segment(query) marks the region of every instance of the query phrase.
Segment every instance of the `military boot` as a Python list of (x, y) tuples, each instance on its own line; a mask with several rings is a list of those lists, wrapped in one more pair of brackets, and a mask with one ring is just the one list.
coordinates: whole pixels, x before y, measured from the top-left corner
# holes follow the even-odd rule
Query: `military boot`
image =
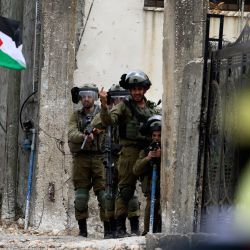
[(109, 239), (113, 238), (113, 236), (111, 232), (110, 222), (109, 221), (105, 221), (103, 222), (104, 228), (104, 239)]
[(87, 237), (87, 224), (86, 219), (80, 219), (79, 221), (78, 219), (79, 231), (79, 235), (85, 237)]
[(132, 235), (136, 235), (138, 236), (140, 235), (139, 228), (139, 217), (137, 216), (133, 216), (135, 217), (132, 217), (128, 220), (130, 220), (131, 232)]
[(124, 216), (119, 216), (116, 221), (116, 238), (120, 238), (127, 237), (131, 236), (126, 232), (126, 217)]

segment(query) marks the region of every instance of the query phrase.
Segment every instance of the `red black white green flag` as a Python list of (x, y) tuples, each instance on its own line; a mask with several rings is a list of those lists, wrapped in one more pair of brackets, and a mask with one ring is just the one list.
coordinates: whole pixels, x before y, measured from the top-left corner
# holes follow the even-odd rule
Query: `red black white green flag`
[(17, 21), (3, 17), (0, 16), (0, 66), (5, 67), (10, 69), (21, 70), (25, 69), (26, 67), (26, 63), (24, 57), (22, 53), (22, 42), (20, 28), (20, 23)]

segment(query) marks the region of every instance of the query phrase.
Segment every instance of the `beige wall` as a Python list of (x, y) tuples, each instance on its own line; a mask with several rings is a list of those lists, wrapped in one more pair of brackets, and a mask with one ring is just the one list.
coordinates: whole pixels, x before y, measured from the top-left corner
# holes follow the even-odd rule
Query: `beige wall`
[[(244, 14), (242, 19), (241, 14), (240, 12), (228, 11), (224, 11), (220, 14), (225, 15), (224, 20), (224, 25), (223, 40), (229, 42), (235, 42), (237, 38), (238, 38), (241, 32), (244, 27), (246, 19), (249, 18), (250, 13), (246, 12)], [(219, 33), (219, 19), (217, 18), (212, 18), (210, 24), (210, 37), (213, 38), (217, 38)]]
[(186, 233), (193, 232), (193, 227), (196, 204), (195, 206), (199, 141), (200, 111), (201, 111), (203, 74), (205, 26), (205, 22), (207, 11), (207, 0), (194, 1), (172, 0), (168, 0), (165, 7), (164, 20), (163, 63), (164, 93), (163, 104), (162, 136), (161, 179), (161, 200), (163, 232), (171, 234)]
[(100, 87), (103, 86), (107, 89), (114, 83), (118, 83), (121, 75), (126, 72), (132, 69), (140, 69), (147, 73), (153, 84), (152, 88), (147, 93), (147, 98), (157, 101), (161, 98), (162, 92), (162, 47), (163, 11), (147, 11), (143, 10), (144, 0), (95, 0), (91, 8), (92, 1), (87, 2), (85, 12), (85, 18), (90, 10), (91, 10), (82, 39), (77, 56), (77, 69), (74, 75), (74, 81), (77, 86), (87, 82), (96, 82)]

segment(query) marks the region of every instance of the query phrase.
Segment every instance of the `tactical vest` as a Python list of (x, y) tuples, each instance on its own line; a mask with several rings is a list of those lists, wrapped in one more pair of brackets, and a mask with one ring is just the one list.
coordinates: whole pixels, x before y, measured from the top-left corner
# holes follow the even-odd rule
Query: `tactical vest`
[(141, 129), (147, 121), (149, 117), (157, 113), (156, 112), (154, 103), (148, 101), (147, 100), (146, 105), (143, 109), (139, 107), (130, 99), (124, 101), (125, 104), (129, 109), (132, 115), (131, 119), (129, 119), (126, 123), (125, 121), (120, 123), (119, 126), (119, 134), (121, 139), (127, 139), (133, 141), (135, 141), (138, 146), (143, 146), (147, 145), (150, 139), (150, 138), (147, 137), (141, 134)]
[(86, 114), (83, 112), (81, 111), (83, 110), (78, 110), (77, 120), (78, 126), (78, 130), (83, 133), (85, 129), (91, 122), (93, 118), (96, 114), (100, 112), (100, 107), (96, 105), (94, 105), (94, 107), (93, 112)]

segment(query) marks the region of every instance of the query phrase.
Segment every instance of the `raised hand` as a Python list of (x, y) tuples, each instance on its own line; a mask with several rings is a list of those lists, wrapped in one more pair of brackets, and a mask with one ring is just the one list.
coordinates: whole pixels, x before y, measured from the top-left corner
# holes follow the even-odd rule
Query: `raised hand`
[(107, 107), (107, 93), (104, 89), (104, 88), (103, 86), (99, 92), (99, 95), (101, 103), (103, 107)]

